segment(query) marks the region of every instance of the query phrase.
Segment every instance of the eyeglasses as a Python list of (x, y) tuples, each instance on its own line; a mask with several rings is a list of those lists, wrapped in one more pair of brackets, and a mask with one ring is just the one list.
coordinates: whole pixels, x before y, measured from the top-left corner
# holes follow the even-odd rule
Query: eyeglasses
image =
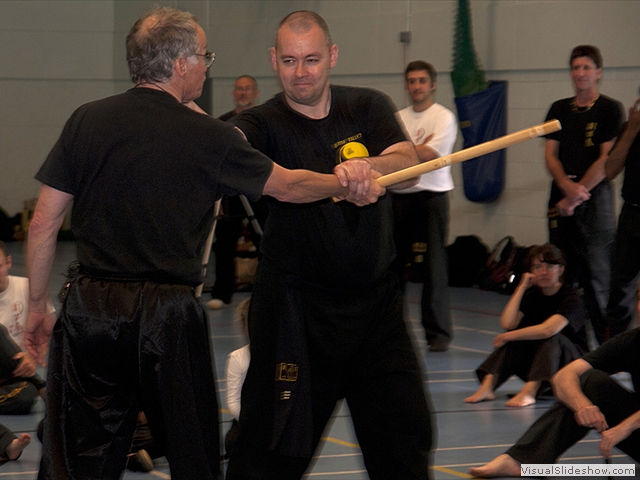
[(205, 54), (201, 54), (195, 53), (194, 55), (203, 57), (204, 64), (206, 68), (207, 68), (211, 67), (215, 60), (215, 53), (211, 52), (206, 52)]

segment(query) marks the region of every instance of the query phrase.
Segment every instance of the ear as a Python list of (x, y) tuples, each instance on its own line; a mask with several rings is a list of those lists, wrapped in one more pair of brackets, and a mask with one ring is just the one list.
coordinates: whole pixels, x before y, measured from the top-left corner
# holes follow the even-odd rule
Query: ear
[(334, 43), (330, 48), (330, 60), (331, 58), (330, 68), (334, 68), (337, 64), (338, 58), (338, 46)]
[(269, 50), (272, 68), (275, 71), (277, 71), (277, 59), (276, 48), (274, 47), (270, 47)]
[(174, 62), (174, 70), (177, 75), (181, 77), (185, 77), (187, 70), (187, 59), (183, 57), (178, 57)]
[(431, 85), (431, 89), (429, 90), (434, 91), (435, 91), (437, 87), (437, 82), (432, 82)]
[(8, 269), (11, 269), (12, 265), (12, 259), (11, 255), (7, 255), (6, 258), (6, 262)]

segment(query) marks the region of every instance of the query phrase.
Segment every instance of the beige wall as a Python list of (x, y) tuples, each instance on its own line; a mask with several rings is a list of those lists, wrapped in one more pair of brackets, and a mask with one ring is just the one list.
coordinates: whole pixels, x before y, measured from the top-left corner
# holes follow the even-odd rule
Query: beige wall
[[(0, 51), (0, 167), (0, 206), (12, 214), (21, 209), (23, 199), (37, 195), (38, 184), (32, 177), (50, 149), (69, 114), (82, 103), (130, 88), (124, 56), (124, 39), (129, 28), (142, 11), (155, 3), (183, 8), (196, 14), (208, 34), (209, 48), (218, 56), (211, 70), (214, 115), (219, 115), (232, 108), (231, 89), (235, 77), (246, 72), (259, 80), (262, 102), (280, 90), (268, 61), (268, 47), (272, 46), (275, 27), (281, 18), (294, 9), (312, 9), (324, 16), (340, 49), (339, 63), (333, 73), (334, 83), (368, 86), (383, 90), (401, 107), (406, 105), (401, 73), (406, 61), (423, 58), (439, 69), (438, 101), (455, 111), (450, 76), (456, 0), (365, 0), (351, 1), (205, 0), (152, 2), (131, 0), (48, 0), (40, 1), (0, 1), (0, 34), (4, 48)], [(593, 43), (601, 48), (606, 65), (600, 91), (622, 101), (627, 108), (636, 98), (640, 81), (640, 31), (636, 25), (640, 14), (640, 2), (623, 0), (556, 0), (471, 0), (475, 46), (489, 79), (509, 80), (508, 132), (542, 122), (552, 101), (573, 94), (566, 64), (571, 48), (579, 43)], [(511, 233), (521, 245), (546, 241), (545, 209), (550, 179), (543, 165), (543, 140), (536, 140), (508, 149), (506, 189), (499, 200), (491, 204), (476, 204), (465, 200), (461, 184), (461, 167), (455, 165), (450, 242), (458, 235), (477, 234), (491, 247), (500, 237)], [(399, 31), (411, 30), (412, 41), (405, 50), (399, 40)]]

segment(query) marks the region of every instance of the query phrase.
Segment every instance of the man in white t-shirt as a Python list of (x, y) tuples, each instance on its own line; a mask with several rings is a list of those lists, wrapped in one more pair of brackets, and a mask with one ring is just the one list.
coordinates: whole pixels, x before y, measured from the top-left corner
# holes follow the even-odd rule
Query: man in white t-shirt
[[(449, 202), (447, 192), (454, 188), (451, 167), (447, 167), (422, 175), (418, 184), (408, 189), (394, 192), (395, 237), (398, 254), (395, 267), (403, 284), (406, 280), (405, 268), (407, 264), (412, 263), (412, 280), (424, 283), (421, 302), (422, 321), (430, 351), (446, 351), (453, 337), (450, 310), (450, 300), (448, 286), (448, 270), (445, 244), (447, 239), (449, 218)], [(398, 112), (409, 137), (414, 144), (420, 161), (425, 162), (452, 153), (457, 134), (457, 120), (452, 112), (436, 102), (434, 97), (437, 83), (437, 72), (431, 64), (423, 61), (414, 61), (409, 63), (405, 71), (406, 86), (413, 105)]]

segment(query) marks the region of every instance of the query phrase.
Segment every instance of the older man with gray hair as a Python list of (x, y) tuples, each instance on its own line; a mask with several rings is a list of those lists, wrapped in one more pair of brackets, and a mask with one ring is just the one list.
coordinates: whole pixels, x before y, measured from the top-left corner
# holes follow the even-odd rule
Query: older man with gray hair
[[(37, 360), (43, 364), (51, 336), (43, 452), (39, 479), (119, 479), (124, 468), (139, 410), (145, 410), (153, 435), (163, 444), (173, 479), (220, 479), (218, 410), (207, 328), (207, 315), (193, 288), (201, 282), (202, 253), (214, 219), (214, 202), (222, 195), (243, 194), (255, 200), (264, 194), (289, 202), (310, 202), (336, 195), (363, 206), (385, 192), (370, 176), (342, 170), (323, 175), (303, 170), (287, 171), (251, 147), (234, 127), (185, 107), (201, 94), (206, 74), (215, 57), (207, 49), (206, 34), (191, 14), (168, 8), (156, 8), (135, 23), (127, 38), (127, 59), (135, 87), (126, 92), (79, 107), (68, 120), (59, 139), (36, 176), (43, 185), (30, 228), (27, 255), (30, 284), (30, 295), (25, 344)], [(76, 237), (79, 269), (70, 282), (58, 322), (46, 312), (47, 289), (56, 246), (56, 234), (73, 199), (72, 230)]]

